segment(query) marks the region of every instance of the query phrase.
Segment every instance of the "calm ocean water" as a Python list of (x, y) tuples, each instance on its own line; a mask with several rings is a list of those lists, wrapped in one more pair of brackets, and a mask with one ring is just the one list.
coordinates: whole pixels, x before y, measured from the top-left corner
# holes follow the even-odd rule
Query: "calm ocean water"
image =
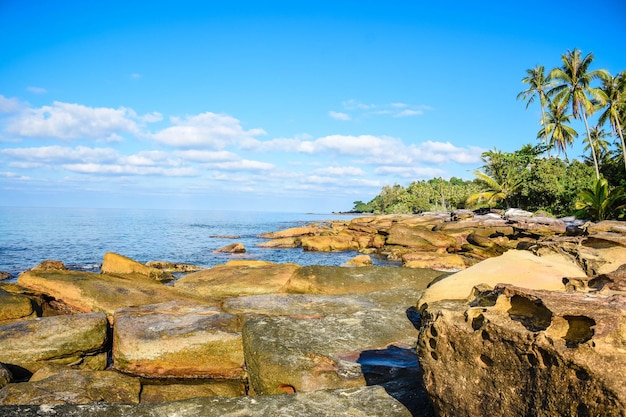
[[(15, 276), (47, 259), (63, 261), (68, 268), (98, 272), (104, 254), (109, 251), (118, 253), (144, 263), (148, 261), (165, 261), (186, 263), (209, 267), (235, 259), (243, 258), (264, 260), (279, 263), (293, 262), (302, 265), (340, 265), (355, 255), (355, 252), (328, 253), (306, 252), (299, 249), (265, 249), (254, 246), (264, 240), (256, 237), (261, 233), (327, 220), (352, 219), (349, 215), (218, 211), (111, 209), (47, 208), (28, 208), (0, 207), (0, 271), (9, 272)], [(214, 250), (232, 243), (243, 243), (248, 252), (242, 255), (216, 254)], [(241, 236), (235, 239), (220, 237), (229, 235)]]

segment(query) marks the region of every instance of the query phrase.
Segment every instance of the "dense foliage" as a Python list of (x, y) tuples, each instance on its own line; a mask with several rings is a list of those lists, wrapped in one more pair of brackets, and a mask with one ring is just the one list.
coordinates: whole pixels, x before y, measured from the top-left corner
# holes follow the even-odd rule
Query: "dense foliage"
[[(546, 73), (544, 67), (539, 65), (527, 71), (527, 76), (521, 80), (528, 87), (517, 96), (531, 105), (537, 97), (541, 110), (541, 128), (537, 134), (540, 144), (536, 146), (529, 144), (513, 152), (503, 152), (495, 149), (482, 153), (483, 167), (474, 172), (476, 178), (471, 182), (453, 177), (449, 180), (438, 178), (413, 182), (406, 187), (397, 184), (383, 187), (380, 194), (367, 203), (355, 201), (353, 211), (377, 213), (414, 213), (462, 208), (497, 207), (502, 208), (517, 207), (532, 211), (543, 211), (556, 216), (576, 214), (580, 217), (593, 219), (626, 218), (626, 145), (624, 138), (626, 131), (626, 70), (613, 77), (608, 71), (600, 69), (592, 70), (593, 54), (582, 55), (579, 49), (561, 55), (562, 65)], [(567, 150), (581, 135), (586, 146), (583, 160), (569, 160)], [(575, 121), (583, 122), (584, 131), (582, 135), (571, 125)], [(551, 151), (564, 155), (564, 159), (555, 156)]]

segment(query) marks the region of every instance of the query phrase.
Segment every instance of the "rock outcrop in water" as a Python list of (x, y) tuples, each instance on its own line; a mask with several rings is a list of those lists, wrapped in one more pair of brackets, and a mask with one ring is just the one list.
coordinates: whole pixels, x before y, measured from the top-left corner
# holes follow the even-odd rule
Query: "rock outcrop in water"
[[(451, 215), (379, 216), (285, 230), (265, 236), (279, 248), (290, 245), (310, 250), (357, 250), (401, 260), (407, 268), (302, 266), (245, 260), (234, 261), (187, 275), (170, 287), (155, 279), (155, 270), (118, 255), (99, 274), (66, 270), (55, 263), (21, 274), (17, 285), (0, 283), (0, 295), (13, 307), (0, 310), (0, 394), (1, 414), (12, 416), (92, 415), (121, 416), (176, 415), (184, 416), (275, 415), (435, 416), (530, 415), (623, 416), (626, 402), (624, 388), (626, 337), (624, 280), (626, 257), (626, 232), (621, 221), (569, 226), (560, 220), (529, 217), (523, 213), (510, 213), (505, 217), (458, 212)], [(452, 275), (416, 265), (463, 271)], [(106, 386), (120, 385), (120, 390), (106, 390)]]

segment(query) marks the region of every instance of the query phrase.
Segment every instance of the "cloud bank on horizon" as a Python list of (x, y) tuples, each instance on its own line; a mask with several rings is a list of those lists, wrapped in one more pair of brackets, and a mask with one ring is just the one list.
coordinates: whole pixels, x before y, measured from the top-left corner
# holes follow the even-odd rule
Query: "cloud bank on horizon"
[[(303, 194), (346, 196), (355, 200), (378, 192), (383, 185), (395, 182), (446, 176), (445, 163), (474, 164), (480, 161), (481, 147), (460, 147), (448, 142), (426, 141), (416, 144), (407, 144), (402, 139), (389, 136), (332, 134), (320, 137), (303, 134), (292, 138), (273, 138), (261, 127), (246, 129), (238, 119), (230, 115), (207, 112), (191, 115), (165, 117), (159, 112), (140, 114), (130, 108), (91, 107), (79, 104), (54, 101), (49, 105), (35, 107), (17, 98), (0, 96), (0, 141), (5, 145), (0, 151), (0, 157), (5, 168), (0, 174), (5, 182), (20, 186), (79, 193), (85, 189), (109, 192), (119, 186), (138, 193), (167, 193), (173, 198), (183, 198), (198, 193), (209, 193), (219, 197), (220, 193), (261, 194), (277, 199), (297, 198)], [(345, 108), (366, 110), (393, 117), (419, 116), (422, 112), (397, 103), (388, 106), (362, 105), (351, 99)]]
[[(0, 205), (220, 209), (319, 212), (350, 210), (355, 200), (369, 201), (385, 186), (438, 177), (472, 179), (474, 170), (482, 166), (481, 153), (494, 147), (508, 152), (537, 141), (539, 108), (516, 101), (526, 69), (542, 64), (548, 68), (560, 65), (560, 55), (572, 48), (595, 53), (597, 66), (613, 72), (626, 68), (621, 39), (626, 39), (626, 7), (621, 0), (600, 0), (595, 4), (557, 0), (550, 5), (554, 11), (583, 7), (604, 15), (598, 35), (546, 22), (544, 16), (522, 14), (520, 5), (510, 1), (497, 5), (452, 0), (440, 5), (435, 2), (386, 2), (363, 0), (286, 2), (281, 0), (216, 2), (185, 0), (156, 2), (111, 0), (97, 3), (72, 0), (33, 3), (16, 0), (0, 1)], [(583, 153), (580, 145), (567, 154), (574, 157)]]

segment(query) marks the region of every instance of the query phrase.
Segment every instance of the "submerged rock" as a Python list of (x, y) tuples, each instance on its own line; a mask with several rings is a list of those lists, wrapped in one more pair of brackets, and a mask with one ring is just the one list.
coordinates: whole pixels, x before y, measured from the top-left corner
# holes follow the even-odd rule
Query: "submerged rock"
[(220, 253), (245, 253), (246, 249), (244, 245), (240, 243), (234, 243), (217, 249), (215, 252)]

